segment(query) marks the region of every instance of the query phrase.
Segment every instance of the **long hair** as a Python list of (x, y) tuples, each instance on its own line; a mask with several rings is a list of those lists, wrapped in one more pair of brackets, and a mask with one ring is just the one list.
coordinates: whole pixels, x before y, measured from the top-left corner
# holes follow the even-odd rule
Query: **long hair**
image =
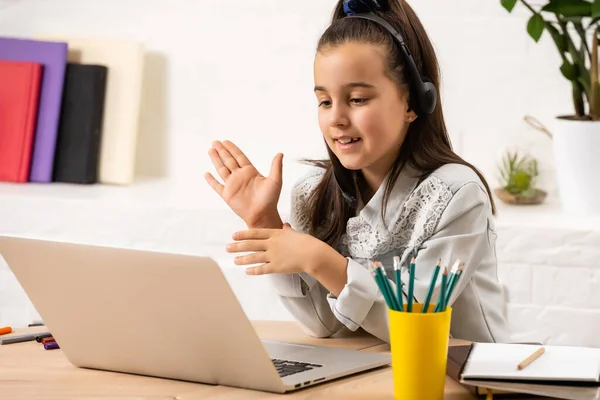
[[(354, 215), (357, 209), (357, 203), (349, 202), (344, 193), (350, 191), (353, 198), (358, 199), (360, 191), (365, 184), (360, 171), (347, 170), (326, 144), (329, 160), (305, 160), (312, 164), (325, 169), (325, 173), (306, 203), (307, 211), (310, 216), (310, 233), (330, 245), (335, 246), (346, 230), (347, 221)], [(445, 123), (440, 99), (431, 115), (422, 115), (410, 124), (405, 138), (386, 181), (382, 210), (383, 214), (392, 189), (404, 166), (408, 165), (421, 174), (417, 177), (422, 179), (443, 165), (451, 163), (458, 163), (472, 168), (486, 187), (492, 208), (492, 213), (495, 213), (495, 207), (490, 189), (482, 174), (472, 165), (464, 160), (453, 151)], [(409, 88), (409, 105), (414, 111), (418, 110), (414, 97), (410, 93), (411, 78), (403, 73), (403, 59), (392, 36), (377, 23), (359, 18), (344, 18), (343, 1), (339, 0), (334, 10), (332, 21), (319, 40), (317, 47), (317, 52), (326, 47), (334, 47), (351, 42), (379, 45), (386, 47), (386, 72), (399, 88)], [(434, 49), (420, 20), (405, 0), (389, 0), (389, 11), (375, 13), (396, 28), (404, 39), (421, 75), (429, 79), (440, 93), (439, 65)]]

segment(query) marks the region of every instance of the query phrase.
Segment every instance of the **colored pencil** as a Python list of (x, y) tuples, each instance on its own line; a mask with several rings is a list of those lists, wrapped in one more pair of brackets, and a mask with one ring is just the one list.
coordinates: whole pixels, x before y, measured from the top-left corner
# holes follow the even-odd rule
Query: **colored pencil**
[(415, 259), (414, 256), (411, 260), (409, 274), (409, 282), (408, 293), (407, 310), (408, 312), (412, 312), (413, 299), (414, 291), (414, 285), (415, 263)]
[(379, 269), (374, 262), (370, 261), (368, 266), (369, 270), (374, 278), (387, 304), (388, 308), (394, 309), (394, 305), (387, 291)]
[(449, 302), (455, 287), (460, 279), (461, 276), (464, 269), (464, 263), (461, 262), (461, 263), (458, 267), (457, 271), (451, 284), (451, 285), (447, 291), (444, 304), (444, 312)]
[(435, 288), (435, 286), (441, 265), (441, 259), (438, 259), (434, 273), (430, 283), (429, 289), (422, 309), (422, 313), (426, 313), (429, 306), (432, 295)]
[(444, 308), (444, 302), (445, 294), (447, 286), (448, 274), (448, 268), (445, 266), (443, 271), (441, 285), (440, 294), (434, 312), (439, 312), (443, 310)]
[(396, 285), (396, 295), (399, 311), (404, 311), (403, 302), (403, 294), (402, 290), (403, 284), (401, 278), (401, 273), (400, 256), (394, 256), (393, 259), (395, 277)]
[(387, 278), (387, 274), (384, 267), (382, 263), (376, 260), (375, 265), (377, 266), (383, 282), (383, 285), (388, 294), (388, 296), (392, 305), (394, 310), (399, 311), (399, 306), (397, 300), (391, 287), (389, 283), (389, 279)]

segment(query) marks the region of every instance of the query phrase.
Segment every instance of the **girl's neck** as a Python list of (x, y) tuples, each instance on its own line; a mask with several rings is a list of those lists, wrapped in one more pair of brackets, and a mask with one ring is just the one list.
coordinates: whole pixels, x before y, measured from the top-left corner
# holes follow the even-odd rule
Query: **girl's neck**
[(384, 181), (387, 173), (383, 174), (379, 173), (374, 173), (368, 170), (361, 170), (359, 173), (362, 179), (359, 179), (359, 188), (363, 204), (366, 205), (377, 191)]

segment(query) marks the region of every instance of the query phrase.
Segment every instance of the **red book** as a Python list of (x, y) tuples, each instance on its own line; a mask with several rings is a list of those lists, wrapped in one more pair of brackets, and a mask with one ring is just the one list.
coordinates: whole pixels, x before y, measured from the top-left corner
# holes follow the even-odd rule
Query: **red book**
[(28, 182), (32, 151), (35, 133), (41, 82), (43, 68), (41, 64), (32, 62), (17, 62), (0, 60), (0, 181), (17, 182)]

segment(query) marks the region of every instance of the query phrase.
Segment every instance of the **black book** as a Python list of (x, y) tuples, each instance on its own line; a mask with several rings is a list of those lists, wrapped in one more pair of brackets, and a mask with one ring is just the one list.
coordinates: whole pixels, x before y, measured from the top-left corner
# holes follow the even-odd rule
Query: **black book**
[(106, 85), (108, 73), (108, 67), (100, 65), (68, 63), (66, 71), (55, 157), (53, 181), (60, 182), (88, 184), (97, 183), (98, 179), (99, 156), (102, 133), (102, 126), (105, 104)]

